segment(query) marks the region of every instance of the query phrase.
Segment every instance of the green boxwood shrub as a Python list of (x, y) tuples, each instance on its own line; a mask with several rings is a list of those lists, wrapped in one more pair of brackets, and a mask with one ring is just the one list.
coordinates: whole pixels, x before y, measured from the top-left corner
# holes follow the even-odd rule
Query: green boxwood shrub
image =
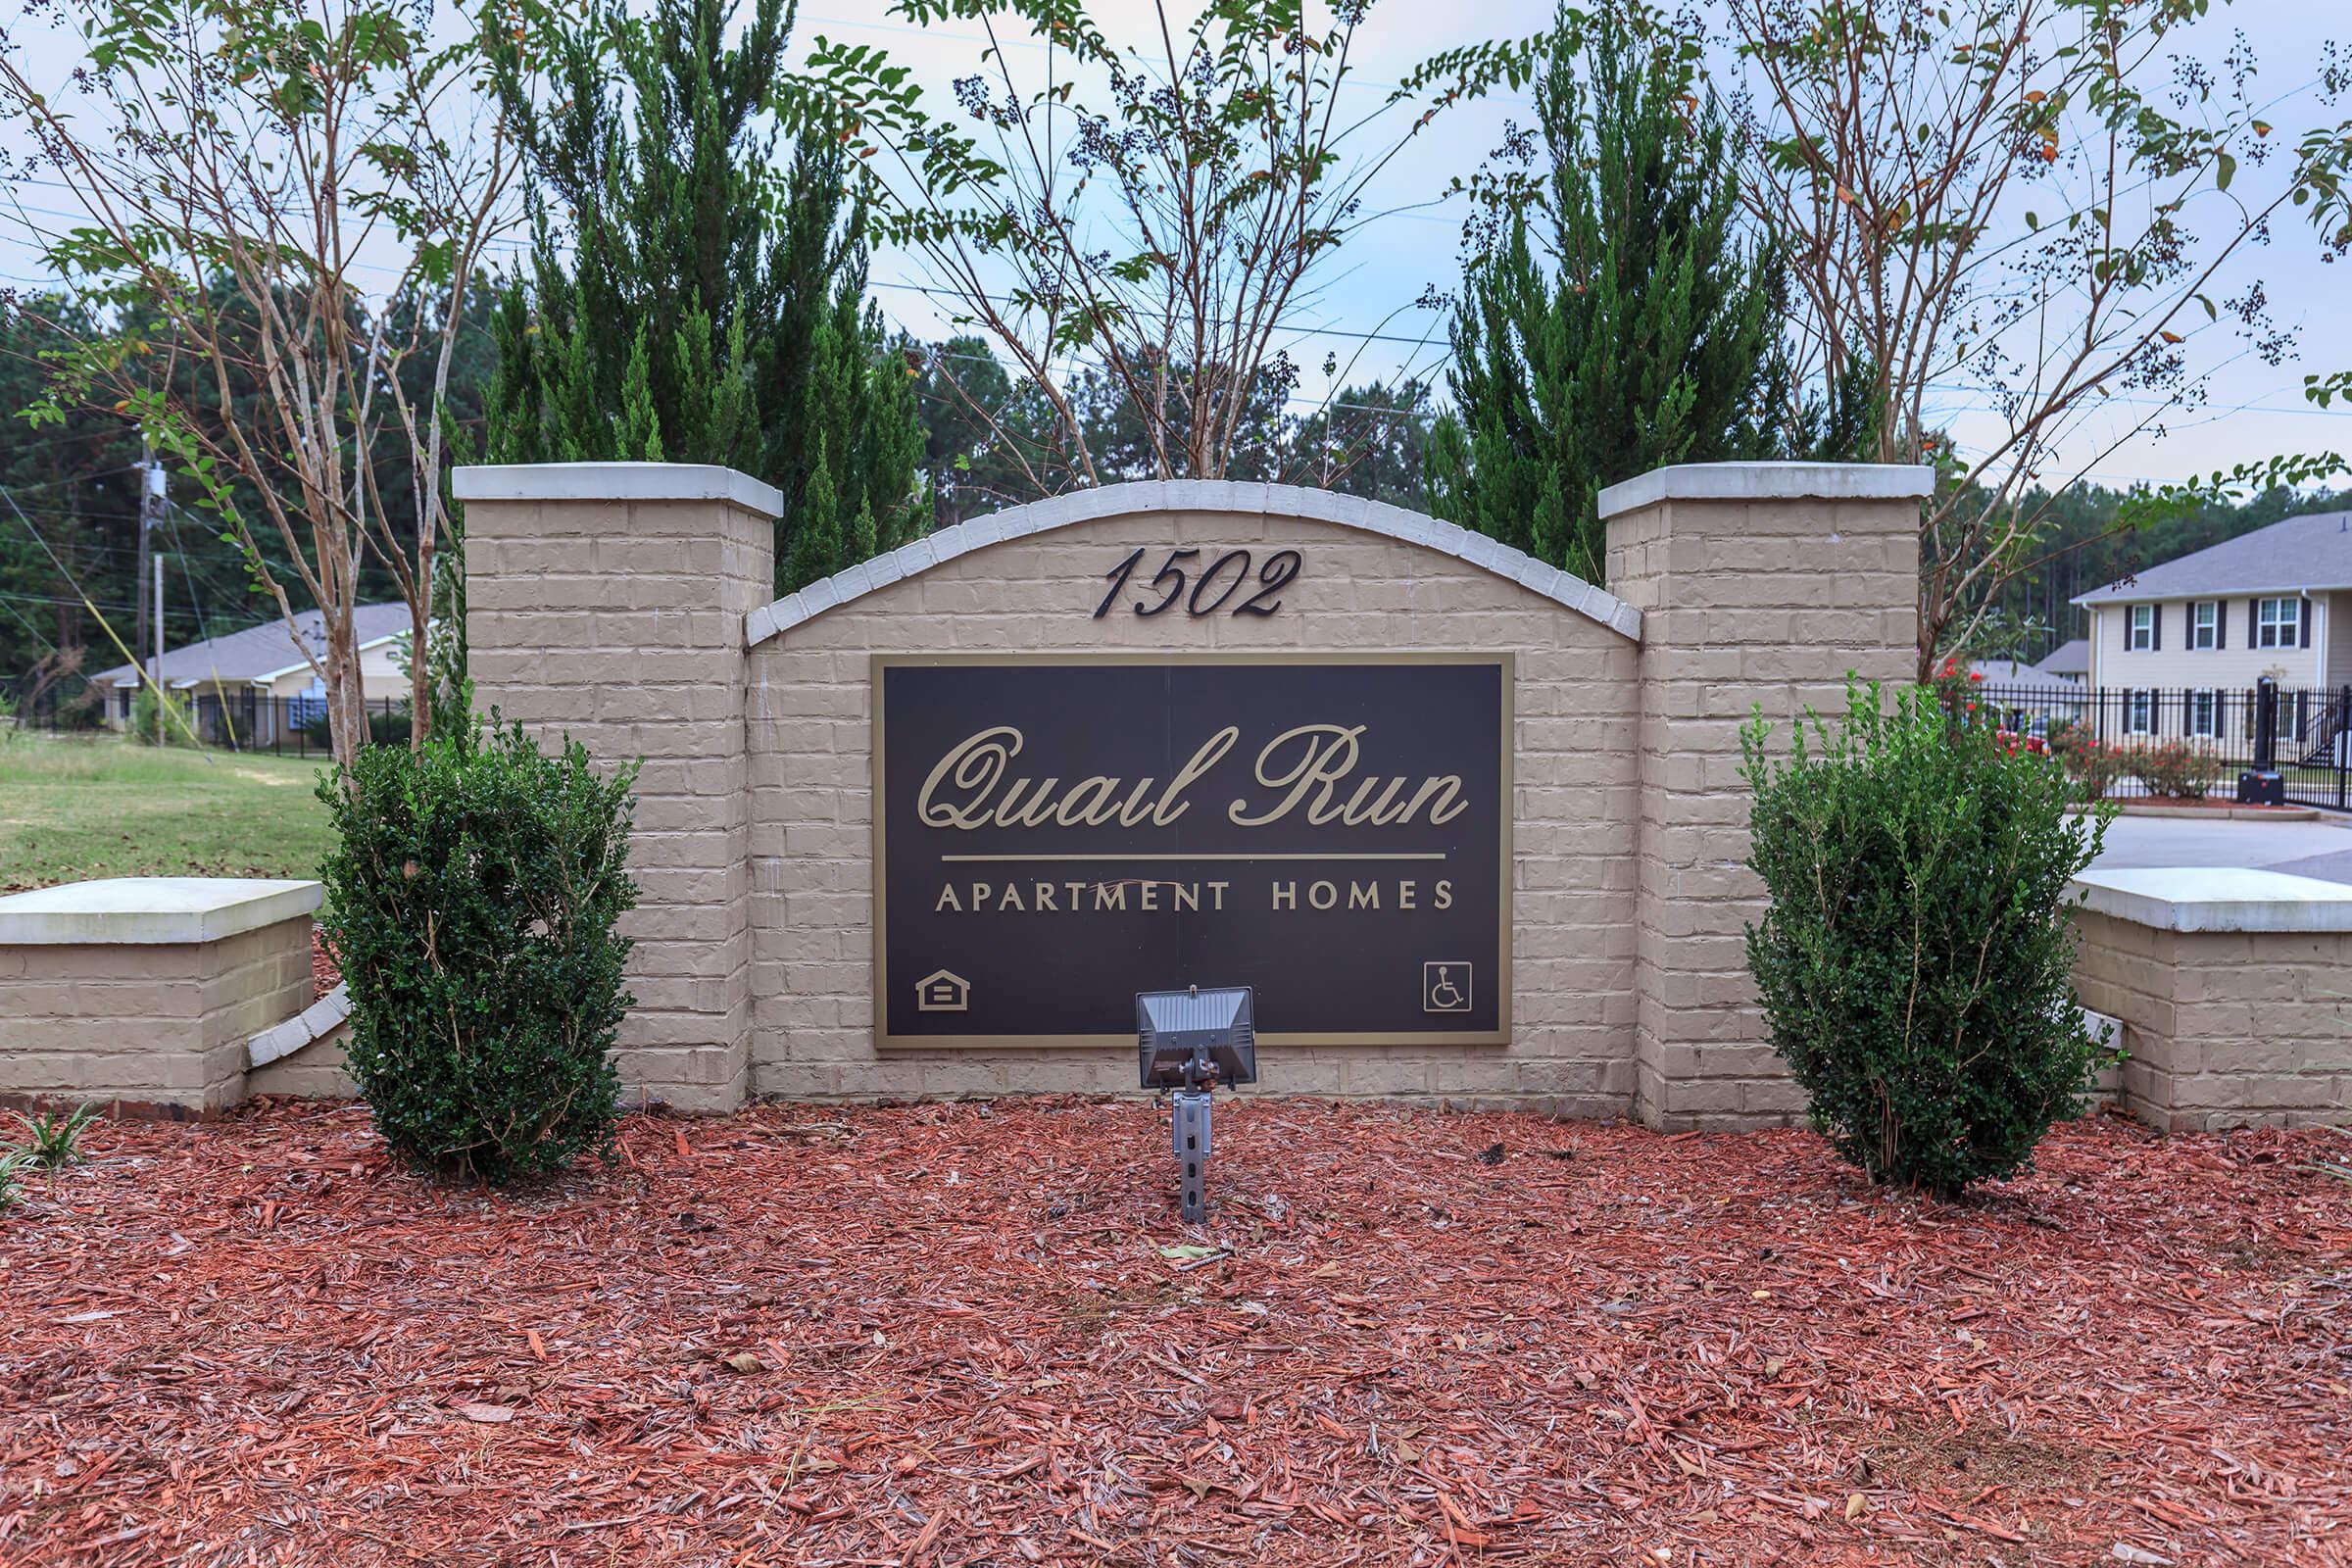
[(609, 1051), (631, 1001), (621, 978), (629, 944), (615, 924), (637, 898), (625, 865), (636, 766), (602, 779), (576, 741), (548, 756), (519, 729), (480, 726), (431, 740), (421, 752), (388, 746), (363, 748), (345, 788), (329, 775), (318, 787), (340, 836), (325, 861), (325, 927), (354, 1002), (349, 1066), (383, 1137), (416, 1166), (494, 1183), (556, 1171), (584, 1152), (608, 1150), (616, 1121), (618, 1085)]
[(1750, 861), (1771, 896), (1765, 918), (1747, 927), (1746, 949), (1776, 1048), (1809, 1096), (1813, 1125), (1877, 1181), (1910, 1184), (1946, 1197), (2022, 1168), (2052, 1122), (2079, 1113), (2103, 1053), (2084, 1038), (2082, 1011), (2068, 984), (2076, 944), (2065, 914), (2067, 883), (2096, 856), (2111, 810), (2069, 816), (2076, 789), (2057, 761), (2009, 747), (1991, 728), (1944, 711), (1932, 689), (1906, 690), (1886, 710), (1878, 686), (1848, 689), (1849, 710), (1836, 736), (1815, 719), (1811, 747), (1800, 723), (1789, 759), (1771, 760), (1760, 719), (1743, 733), (1744, 775), (1754, 790)]

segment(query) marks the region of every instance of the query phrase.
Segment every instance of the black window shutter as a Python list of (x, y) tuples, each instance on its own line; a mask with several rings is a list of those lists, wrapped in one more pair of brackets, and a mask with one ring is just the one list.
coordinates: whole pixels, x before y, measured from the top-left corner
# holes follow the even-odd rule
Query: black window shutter
[(2150, 606), (2152, 636), (2151, 647), (2152, 651), (2160, 651), (2162, 646), (2162, 607), (2160, 603)]
[(2312, 602), (2307, 597), (2301, 601), (2301, 607), (2298, 647), (2307, 648), (2312, 646)]
[(2224, 650), (2227, 646), (2227, 601), (2215, 601), (2216, 614), (2216, 650)]
[(2259, 599), (2250, 597), (2248, 601), (2248, 623), (2247, 646), (2250, 650), (2259, 648)]
[(2118, 606), (2123, 631), (2123, 647), (2127, 652), (2132, 648), (2132, 607), (2128, 605)]

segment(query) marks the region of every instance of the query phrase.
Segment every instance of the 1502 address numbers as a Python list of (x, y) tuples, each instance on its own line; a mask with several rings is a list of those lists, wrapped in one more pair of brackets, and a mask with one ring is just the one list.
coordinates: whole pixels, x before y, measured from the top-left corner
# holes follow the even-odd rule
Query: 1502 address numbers
[[(1280, 592), (1298, 577), (1303, 561), (1296, 549), (1279, 549), (1258, 565), (1248, 549), (1227, 550), (1194, 572), (1187, 567), (1206, 553), (1200, 547), (1170, 549), (1156, 572), (1142, 586), (1160, 591), (1155, 601), (1147, 595), (1130, 601), (1133, 612), (1146, 618), (1162, 614), (1182, 601), (1187, 615), (1202, 618), (1228, 610), (1232, 615), (1269, 616), (1281, 608)], [(1146, 559), (1148, 547), (1138, 547), (1104, 575), (1110, 584), (1092, 618), (1103, 618), (1120, 600)], [(1254, 567), (1254, 590), (1234, 602), (1251, 583)]]

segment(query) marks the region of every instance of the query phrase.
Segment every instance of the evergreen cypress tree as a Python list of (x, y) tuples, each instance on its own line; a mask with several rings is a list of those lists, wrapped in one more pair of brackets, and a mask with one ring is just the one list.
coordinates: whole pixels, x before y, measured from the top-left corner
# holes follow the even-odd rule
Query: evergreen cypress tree
[(815, 439), (810, 467), (800, 510), (801, 526), (797, 529), (781, 588), (788, 593), (839, 570), (843, 565), (843, 540), (839, 517), (839, 501), (830, 466), (826, 435), (820, 432)]
[[(486, 23), (481, 38), (528, 163), (534, 241), (528, 276), (513, 279), (493, 322), (500, 354), (489, 447), (508, 462), (662, 458), (731, 466), (772, 482), (787, 498), (775, 540), (779, 582), (788, 576), (821, 444), (826, 452), (837, 558), (841, 511), (871, 503), (882, 534), (911, 527), (920, 438), (909, 401), (894, 387), (879, 314), (858, 315), (866, 287), (862, 215), (845, 199), (850, 171), (830, 126), (794, 133), (785, 160), (768, 117), (794, 17), (790, 0), (757, 0), (734, 42), (735, 0), (656, 0), (650, 15), (633, 18), (620, 0), (591, 0), (585, 15), (534, 3), (517, 30), (503, 11)], [(812, 404), (819, 325), (832, 321), (837, 339), (821, 368), (844, 384)], [(519, 29), (546, 62), (543, 92), (514, 33)], [(881, 427), (894, 411), (904, 430)]]
[(880, 548), (874, 515), (870, 504), (861, 503), (845, 542), (846, 558), (851, 563), (871, 558)]
[(1472, 266), (1452, 326), (1454, 413), (1431, 436), (1426, 488), (1432, 510), (1597, 583), (1605, 556), (1596, 499), (1601, 488), (1662, 465), (1758, 455), (1771, 444), (1757, 409), (1774, 344), (1771, 260), (1740, 237), (1738, 174), (1721, 116), (1688, 98), (1688, 67), (1644, 41), (1614, 9), (1580, 24), (1562, 10), (1556, 50), (1538, 90), (1539, 117), (1552, 167), (1536, 210), (1541, 235), (1522, 214), (1510, 222), (1497, 249)]
[(639, 321), (624, 374), (616, 456), (625, 461), (663, 462), (663, 452), (658, 412), (654, 407), (647, 322)]

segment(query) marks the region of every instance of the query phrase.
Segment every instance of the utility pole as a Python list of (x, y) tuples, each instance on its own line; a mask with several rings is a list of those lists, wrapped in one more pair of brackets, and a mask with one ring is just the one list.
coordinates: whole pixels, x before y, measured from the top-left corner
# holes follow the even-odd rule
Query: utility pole
[(134, 621), (128, 641), (133, 654), (148, 644), (151, 621), (150, 582), (151, 508), (149, 497), (153, 487), (154, 455), (151, 441), (143, 433), (140, 470), (140, 499), (133, 587), (135, 599)]
[[(161, 523), (167, 497), (166, 468), (157, 461), (151, 439), (142, 436), (142, 485), (139, 515), (137, 603), (142, 620), (150, 616), (155, 662), (152, 689), (156, 692), (158, 742), (163, 741), (162, 677), (165, 635), (163, 609), (163, 564), (160, 551), (153, 546), (154, 531)], [(152, 562), (152, 589), (147, 579)], [(140, 628), (134, 627), (134, 640)]]
[(159, 549), (152, 556), (153, 577), (154, 633), (157, 744), (162, 745), (166, 740), (165, 690), (163, 684), (163, 662), (165, 649), (163, 596), (164, 584), (164, 562)]

